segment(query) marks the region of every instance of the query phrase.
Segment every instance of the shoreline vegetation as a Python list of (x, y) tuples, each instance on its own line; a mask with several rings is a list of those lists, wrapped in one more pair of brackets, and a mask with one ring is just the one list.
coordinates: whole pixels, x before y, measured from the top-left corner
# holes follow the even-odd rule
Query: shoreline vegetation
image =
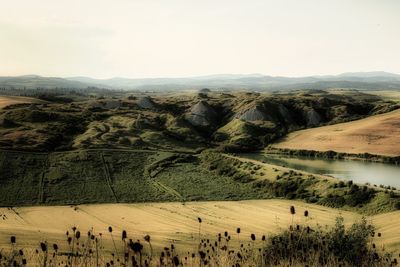
[(261, 153), (272, 154), (295, 156), (299, 156), (304, 157), (326, 159), (357, 160), (371, 162), (384, 163), (389, 164), (400, 165), (400, 156), (390, 156), (380, 155), (368, 153), (346, 153), (333, 151), (331, 150), (327, 151), (323, 151), (300, 149), (279, 148), (271, 146), (269, 146), (265, 149), (260, 151)]

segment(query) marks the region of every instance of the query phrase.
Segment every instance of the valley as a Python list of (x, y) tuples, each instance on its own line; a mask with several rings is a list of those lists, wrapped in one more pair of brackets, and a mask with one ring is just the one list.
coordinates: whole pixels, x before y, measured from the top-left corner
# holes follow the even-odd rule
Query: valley
[[(71, 248), (65, 243), (65, 232), (75, 226), (84, 231), (105, 233), (110, 225), (118, 236), (123, 230), (140, 239), (147, 234), (151, 236), (155, 251), (160, 254), (164, 245), (174, 244), (181, 253), (194, 250), (193, 245), (199, 241), (197, 218), (202, 218), (201, 233), (203, 238), (214, 238), (217, 233), (224, 231), (234, 232), (237, 227), (241, 227), (243, 236), (275, 235), (292, 223), (307, 224), (316, 229), (321, 226), (334, 227), (337, 216), (343, 216), (348, 227), (366, 217), (384, 237), (374, 242), (391, 252), (399, 253), (400, 228), (394, 223), (400, 215), (400, 193), (396, 176), (399, 166), (379, 163), (391, 173), (389, 178), (375, 166), (371, 167), (382, 177), (370, 177), (363, 172), (353, 173), (353, 177), (340, 176), (346, 165), (335, 158), (318, 159), (333, 161), (315, 164), (295, 152), (312, 150), (316, 153), (327, 153), (321, 147), (324, 142), (298, 141), (304, 146), (296, 150), (282, 145), (282, 140), (296, 140), (293, 136), (301, 135), (311, 138), (313, 132), (328, 133), (331, 128), (355, 129), (370, 134), (373, 127), (387, 134), (386, 144), (368, 144), (376, 149), (368, 150), (372, 157), (381, 157), (390, 162), (396, 162), (398, 102), (388, 98), (356, 91), (334, 91), (308, 90), (288, 93), (220, 92), (203, 89), (199, 91), (158, 93), (116, 92), (106, 96), (94, 94), (41, 95), (26, 103), (9, 103), (0, 110), (0, 204), (0, 247), (6, 248), (9, 236), (18, 233), (19, 244), (27, 249), (34, 249), (39, 239), (57, 243), (64, 252)], [(110, 235), (104, 234), (103, 255), (109, 255), (116, 246)], [(334, 142), (329, 149), (355, 156), (362, 151), (336, 149)], [(336, 159), (338, 174), (328, 172)], [(263, 153), (272, 151), (277, 160), (264, 157)], [(290, 215), (289, 208), (296, 205), (297, 216)], [(306, 219), (302, 215), (305, 209), (312, 215)], [(231, 245), (238, 246), (234, 238)]]
[[(266, 147), (281, 148), (280, 138), (287, 135), (289, 139), (304, 132), (323, 132), (336, 127), (370, 132), (365, 126), (375, 127), (391, 136), (392, 143), (376, 146), (383, 150), (396, 149), (397, 136), (396, 119), (399, 115), (397, 102), (356, 91), (333, 91), (311, 90), (280, 94), (268, 94), (244, 92), (224, 93), (203, 89), (195, 93), (183, 92), (160, 94), (126, 93), (114, 92), (112, 97), (89, 95), (40, 95), (40, 102), (25, 104), (9, 105), (0, 110), (0, 192), (0, 206), (73, 205), (95, 203), (170, 202), (239, 200), (284, 198), (293, 199), (370, 214), (393, 211), (400, 208), (400, 199), (396, 184), (375, 180), (357, 185), (348, 180), (340, 182), (326, 174), (307, 169), (299, 170), (293, 165), (278, 167), (276, 163), (242, 158), (240, 153), (248, 152), (256, 153)], [(300, 142), (308, 148), (318, 149), (318, 142)], [(387, 128), (376, 125), (383, 122)]]
[(217, 1), (145, 1), (133, 0), (111, 1), (36, 1), (2, 1), (0, 24), (0, 245), (0, 267), (398, 267), (400, 263), (400, 37), (400, 1), (297, 1), (293, 0)]

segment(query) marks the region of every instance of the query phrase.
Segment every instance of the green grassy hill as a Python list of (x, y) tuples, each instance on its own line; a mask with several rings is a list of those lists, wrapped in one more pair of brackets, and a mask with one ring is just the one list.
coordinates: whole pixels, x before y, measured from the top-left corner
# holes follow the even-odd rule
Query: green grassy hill
[(246, 199), (253, 198), (267, 198), (271, 195), (249, 183), (234, 179), (225, 175), (220, 175), (206, 168), (199, 157), (189, 155), (166, 152), (114, 150), (76, 150), (78, 151), (45, 153), (5, 151), (0, 151), (0, 205), (7, 206), (58, 204), (102, 203), (177, 201), (201, 200)]
[(5, 151), (0, 152), (1, 165), (0, 181), (1, 185), (0, 204), (8, 205), (55, 204), (91, 203), (129, 201), (147, 201), (154, 200), (156, 195), (161, 201), (163, 197), (162, 192), (158, 192), (144, 176), (144, 170), (147, 160), (158, 153), (147, 152), (95, 151), (80, 150), (74, 152), (46, 153), (25, 153)]
[(340, 182), (336, 179), (301, 172), (217, 152), (205, 151), (199, 154), (192, 154), (139, 150), (92, 149), (63, 152), (42, 153), (32, 152), (0, 151), (0, 205), (5, 206), (56, 205), (64, 205), (90, 203), (112, 203), (184, 201), (267, 199), (272, 198), (295, 199), (327, 206), (346, 209), (368, 214), (392, 211), (400, 208), (400, 199), (398, 192), (390, 190), (382, 191), (349, 183)]

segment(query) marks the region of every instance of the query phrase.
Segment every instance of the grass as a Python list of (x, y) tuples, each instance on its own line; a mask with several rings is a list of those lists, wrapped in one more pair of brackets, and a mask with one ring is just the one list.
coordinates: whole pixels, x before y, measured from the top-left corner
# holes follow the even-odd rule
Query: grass
[(400, 197), (398, 192), (394, 189), (383, 189), (370, 186), (364, 186), (353, 184), (352, 181), (345, 183), (334, 178), (321, 175), (316, 175), (283, 167), (268, 164), (258, 161), (231, 155), (223, 155), (215, 153), (203, 153), (205, 165), (219, 175), (224, 175), (230, 177), (240, 177), (244, 183), (250, 182), (254, 188), (258, 188), (264, 192), (264, 196), (269, 196), (273, 198), (300, 199), (309, 203), (315, 203), (326, 206), (346, 209), (356, 211), (365, 214), (374, 214), (396, 210), (400, 208)]
[(397, 90), (392, 90), (394, 91), (388, 90), (381, 90), (377, 91), (370, 91), (367, 93), (371, 94), (376, 95), (383, 98), (384, 99), (397, 102), (400, 103), (400, 92)]
[(71, 204), (94, 203), (168, 201), (211, 200), (266, 198), (270, 197), (263, 188), (258, 188), (236, 176), (220, 175), (208, 169), (200, 158), (186, 154), (140, 150), (79, 150), (69, 152), (39, 153), (4, 151), (0, 152), (2, 166), (0, 176), (0, 203), (4, 206)]
[[(142, 267), (145, 260), (153, 267), (161, 260), (170, 267), (175, 256), (183, 266), (201, 265), (218, 266), (232, 266), (238, 263), (242, 266), (265, 266), (302, 266), (319, 266), (326, 261), (327, 266), (336, 266), (340, 263), (344, 266), (367, 266), (358, 262), (374, 260), (368, 266), (387, 266), (385, 260), (385, 252), (393, 252), (390, 262), (395, 259), (400, 247), (396, 241), (400, 235), (400, 227), (395, 223), (388, 229), (382, 228), (383, 220), (398, 218), (399, 213), (367, 217), (365, 221), (357, 214), (293, 201), (273, 200), (261, 201), (169, 203), (138, 204), (86, 205), (71, 207), (30, 207), (0, 210), (8, 218), (0, 224), (2, 255), (9, 258), (15, 252), (14, 260), (21, 262), (24, 257), (30, 263), (35, 262), (42, 267), (45, 256), (51, 262), (71, 261), (77, 266), (93, 266), (97, 260), (104, 266), (112, 260), (115, 266), (123, 266), (124, 258), (124, 251), (129, 254), (128, 262), (131, 267), (132, 255), (137, 263), (142, 256)], [(16, 236), (16, 243), (10, 247), (10, 236)], [(19, 249), (23, 249), (23, 256), (18, 253)], [(57, 243), (57, 252), (52, 246)], [(343, 217), (344, 222), (337, 217)], [(71, 237), (71, 243), (66, 242)], [(370, 227), (369, 221), (374, 223)]]
[(152, 155), (158, 153), (145, 151), (124, 152), (120, 151), (95, 151), (79, 150), (74, 152), (42, 153), (24, 153), (5, 151), (0, 152), (2, 160), (2, 171), (0, 175), (1, 191), (0, 204), (5, 205), (62, 204), (97, 203), (122, 202), (132, 201), (136, 202), (160, 200), (164, 200), (163, 193), (157, 190), (149, 179), (144, 176), (146, 161)]
[(0, 202), (3, 206), (75, 204), (96, 203), (114, 203), (180, 201), (265, 199), (274, 198), (296, 199), (332, 207), (343, 208), (366, 214), (373, 214), (400, 209), (400, 198), (396, 191), (365, 187), (347, 183), (342, 185), (335, 179), (297, 171), (256, 161), (210, 151), (204, 151), (200, 154), (191, 154), (145, 150), (93, 149), (64, 152), (43, 153), (0, 151), (0, 158), (2, 163), (0, 177)]

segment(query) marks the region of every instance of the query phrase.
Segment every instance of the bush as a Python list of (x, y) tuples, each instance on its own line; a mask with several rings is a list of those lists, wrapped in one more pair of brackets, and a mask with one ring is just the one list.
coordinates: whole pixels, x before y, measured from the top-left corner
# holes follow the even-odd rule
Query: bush
[(305, 199), (309, 197), (310, 197), (310, 193), (307, 191), (307, 187), (313, 183), (312, 181), (300, 178), (289, 179), (287, 178), (282, 178), (273, 183), (272, 185), (269, 189), (273, 195), (277, 196), (278, 197), (284, 197), (290, 199), (298, 198), (301, 199)]
[(327, 197), (323, 198), (318, 201), (319, 204), (331, 207), (338, 208), (342, 207), (345, 205), (346, 201), (344, 197), (342, 196), (337, 195), (333, 195), (329, 194)]
[(375, 191), (365, 186), (362, 188), (354, 184), (353, 184), (350, 189), (347, 195), (346, 200), (346, 204), (353, 207), (358, 205), (367, 203), (368, 202), (374, 197), (375, 193)]
[(369, 238), (373, 235), (374, 231), (374, 227), (368, 224), (364, 217), (361, 222), (353, 224), (350, 229), (346, 230), (344, 224), (344, 219), (340, 216), (336, 221), (335, 227), (331, 231), (327, 233), (327, 241), (328, 247), (333, 255), (339, 259), (343, 259), (344, 262), (348, 262), (355, 266), (363, 266), (367, 262), (373, 261), (373, 252), (369, 250), (368, 246)]
[(374, 227), (368, 224), (364, 217), (360, 222), (353, 224), (349, 229), (345, 229), (343, 217), (338, 217), (334, 227), (328, 231), (324, 231), (319, 228), (313, 229), (307, 226), (301, 226), (291, 227), (285, 231), (269, 238), (264, 250), (264, 264), (283, 265), (288, 262), (289, 265), (310, 266), (377, 266), (384, 265), (391, 260), (390, 255), (380, 255), (372, 248), (369, 245), (370, 240), (374, 233)]

